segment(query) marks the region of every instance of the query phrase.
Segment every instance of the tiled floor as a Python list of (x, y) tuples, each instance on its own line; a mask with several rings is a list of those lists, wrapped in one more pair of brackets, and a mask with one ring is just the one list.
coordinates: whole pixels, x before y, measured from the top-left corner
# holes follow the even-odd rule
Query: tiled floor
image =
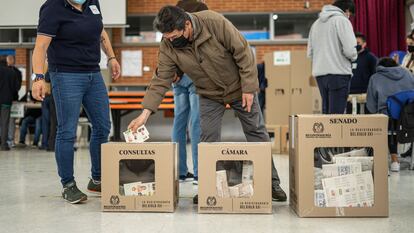
[[(389, 181), (390, 199), (390, 218), (313, 219), (298, 218), (294, 212), (289, 208), (288, 203), (274, 203), (273, 215), (199, 215), (192, 203), (192, 197), (197, 187), (188, 182), (181, 185), (181, 197), (178, 209), (175, 214), (141, 213), (101, 213), (100, 208), (100, 198), (95, 196), (90, 196), (87, 203), (79, 205), (72, 205), (63, 201), (60, 196), (60, 186), (53, 153), (42, 152), (36, 149), (15, 150), (8, 152), (0, 152), (0, 232), (10, 233), (19, 232), (37, 232), (41, 233), (52, 232), (105, 232), (109, 233), (120, 232), (204, 232), (209, 233), (226, 232), (275, 232), (279, 233), (288, 232), (296, 233), (305, 232), (331, 233), (336, 232), (352, 233), (413, 232), (414, 206), (414, 171), (405, 170), (398, 174), (392, 174)], [(81, 189), (85, 190), (89, 174), (90, 164), (87, 150), (81, 149), (76, 153), (75, 168), (78, 185)], [(282, 186), (287, 192), (288, 186), (288, 158), (284, 155), (278, 155), (274, 158), (282, 180)]]

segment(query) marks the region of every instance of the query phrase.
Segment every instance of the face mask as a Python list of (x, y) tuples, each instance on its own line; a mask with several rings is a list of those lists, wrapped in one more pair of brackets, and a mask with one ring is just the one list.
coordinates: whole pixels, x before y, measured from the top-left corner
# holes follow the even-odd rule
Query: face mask
[(361, 45), (357, 45), (356, 48), (357, 52), (360, 52), (362, 50), (362, 46)]
[(414, 53), (414, 46), (413, 45), (409, 45), (408, 48), (408, 52), (413, 53)]
[(185, 36), (183, 35), (181, 36), (177, 38), (176, 38), (171, 42), (174, 48), (182, 48), (186, 46), (189, 42), (187, 38), (183, 37)]
[(72, 2), (76, 4), (82, 5), (87, 1), (85, 0), (69, 0)]

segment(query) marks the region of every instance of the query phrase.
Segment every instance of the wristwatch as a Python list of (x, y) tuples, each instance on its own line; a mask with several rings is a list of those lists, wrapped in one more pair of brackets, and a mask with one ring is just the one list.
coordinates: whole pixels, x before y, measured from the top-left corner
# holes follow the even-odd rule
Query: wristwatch
[(32, 81), (37, 81), (46, 79), (44, 78), (46, 77), (42, 74), (37, 74), (33, 73), (31, 77)]

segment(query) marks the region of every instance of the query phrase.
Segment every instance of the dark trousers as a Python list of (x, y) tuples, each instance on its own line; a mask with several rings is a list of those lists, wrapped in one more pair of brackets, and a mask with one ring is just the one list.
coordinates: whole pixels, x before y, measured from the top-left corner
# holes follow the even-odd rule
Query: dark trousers
[(8, 137), (8, 132), (10, 116), (10, 106), (0, 106), (0, 119), (1, 137), (1, 148), (3, 149), (8, 147), (7, 141)]
[[(201, 135), (200, 142), (221, 142), (221, 128), (222, 118), (226, 109), (224, 104), (200, 96), (200, 117)], [(250, 113), (244, 110), (242, 106), (242, 101), (236, 101), (229, 106), (234, 110), (242, 125), (245, 136), (248, 142), (271, 142), (265, 126), (264, 119), (260, 109), (257, 96), (256, 96), (252, 105)], [(276, 186), (280, 184), (280, 179), (272, 158), (272, 185)]]
[(322, 99), (322, 110), (323, 114), (344, 114), (346, 109), (349, 92), (351, 77), (350, 75), (326, 75), (317, 77), (316, 78)]
[(55, 144), (57, 129), (57, 123), (56, 108), (53, 96), (52, 94), (50, 97), (49, 107), (49, 111), (50, 115), (49, 118), (50, 124), (49, 131), (48, 144), (48, 148), (46, 148), (50, 151), (54, 151), (55, 149)]

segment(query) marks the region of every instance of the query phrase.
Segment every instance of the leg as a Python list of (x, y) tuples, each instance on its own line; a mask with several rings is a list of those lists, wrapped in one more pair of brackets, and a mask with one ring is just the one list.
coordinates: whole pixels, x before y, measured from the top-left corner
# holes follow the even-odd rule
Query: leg
[(196, 177), (198, 177), (198, 145), (200, 141), (200, 114), (199, 97), (196, 93), (196, 90), (193, 84), (189, 87), (190, 93), (190, 119), (191, 125), (190, 129), (192, 152), (193, 165), (194, 175)]
[(40, 137), (42, 133), (42, 117), (38, 117), (37, 119), (36, 117), (35, 124), (35, 132), (33, 145), (38, 146)]
[(55, 154), (57, 163), (59, 176), (61, 177), (61, 183), (64, 185), (74, 181), (73, 171), (74, 149), (74, 144), (76, 137), (76, 130), (81, 107), (81, 103), (85, 90), (88, 85), (88, 80), (85, 74), (76, 74), (68, 73), (50, 72), (50, 76), (51, 78), (53, 95), (55, 99), (57, 118), (57, 129)]
[(101, 144), (108, 142), (111, 125), (109, 113), (109, 99), (106, 87), (100, 72), (99, 73), (87, 74), (91, 80), (89, 87), (83, 99), (83, 105), (90, 121), (92, 125), (92, 132), (90, 142), (90, 152), (92, 167), (91, 166), (92, 179), (96, 181), (101, 181)]
[(19, 143), (24, 144), (25, 144), (26, 138), (27, 133), (29, 125), (33, 120), (33, 117), (29, 116), (23, 118), (20, 130)]
[(329, 103), (327, 83), (326, 83), (328, 76), (320, 76), (316, 78), (317, 82), (320, 92), (322, 100), (322, 113), (324, 114), (328, 114), (329, 110)]
[(214, 101), (204, 97), (200, 96), (199, 98), (200, 112), (200, 125), (201, 129), (200, 142), (219, 142), (221, 139), (221, 126), (222, 118), (224, 114), (225, 110), (225, 105), (221, 103)]
[(57, 129), (57, 120), (55, 103), (53, 95), (51, 95), (50, 103), (50, 126), (48, 142), (48, 150), (51, 151), (55, 151), (55, 144)]
[(14, 146), (15, 144), (15, 132), (16, 128), (15, 121), (16, 123), (16, 118), (10, 118), (9, 122), (8, 135), (8, 143), (10, 147)]
[(346, 108), (350, 85), (351, 76), (345, 75), (332, 75), (328, 81), (329, 81), (329, 106), (329, 114), (344, 114)]
[[(230, 106), (235, 110), (237, 115), (241, 122), (246, 138), (248, 142), (271, 142), (265, 126), (264, 119), (259, 106), (257, 96), (255, 96), (251, 111), (250, 113), (249, 113), (243, 109), (241, 101), (236, 101)], [(274, 164), (273, 159), (271, 159), (272, 165), (272, 186), (280, 186), (280, 179), (277, 171)]]
[(188, 92), (187, 88), (183, 87), (179, 85), (174, 85), (174, 101), (175, 105), (174, 110), (174, 118), (172, 134), (172, 141), (178, 143), (179, 147), (179, 176), (183, 177), (187, 175), (188, 171), (187, 162), (187, 153), (186, 146), (187, 142), (186, 133), (189, 115), (189, 109), (190, 109)]
[(0, 119), (1, 137), (1, 149), (5, 149), (9, 148), (7, 144), (8, 135), (8, 131), (10, 116), (10, 108), (8, 107), (0, 107), (1, 108)]
[(48, 142), (50, 123), (50, 96), (49, 96), (45, 98), (42, 103), (42, 139), (41, 148), (42, 148), (46, 149), (48, 146)]

